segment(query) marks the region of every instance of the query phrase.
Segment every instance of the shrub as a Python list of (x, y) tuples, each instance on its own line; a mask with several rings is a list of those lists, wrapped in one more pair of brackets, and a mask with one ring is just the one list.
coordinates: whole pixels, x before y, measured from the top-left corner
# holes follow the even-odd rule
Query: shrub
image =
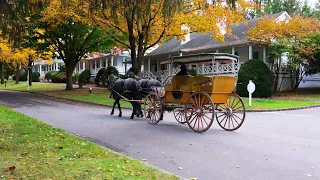
[(52, 82), (55, 83), (66, 83), (67, 79), (66, 74), (65, 72), (62, 72), (58, 73), (56, 75), (52, 76)]
[(268, 67), (263, 61), (259, 60), (247, 60), (241, 67), (238, 74), (238, 83), (236, 87), (237, 93), (241, 96), (247, 97), (248, 95), (247, 86), (249, 82), (249, 80), (252, 80), (255, 85), (255, 92), (251, 95), (254, 97), (271, 97), (273, 93), (274, 79), (273, 75), (269, 68)]
[(32, 82), (40, 82), (40, 73), (38, 72), (33, 72), (32, 75)]
[(112, 66), (110, 66), (106, 68), (106, 78), (110, 75), (112, 74), (116, 76), (120, 75), (119, 74), (119, 71), (114, 67)]
[(98, 72), (95, 78), (95, 84), (98, 86), (102, 86), (106, 84), (107, 76), (107, 72), (106, 68), (101, 68)]
[(106, 85), (107, 78), (112, 74), (116, 76), (119, 76), (119, 74), (118, 70), (114, 67), (110, 67), (112, 66), (105, 68), (101, 68), (97, 74), (95, 78), (95, 84), (98, 86), (102, 86)]
[(66, 72), (66, 70), (65, 65), (64, 65), (60, 67), (59, 72), (59, 73), (62, 72)]
[(78, 74), (74, 74), (72, 77), (73, 84), (74, 82), (75, 84), (78, 80), (80, 74), (76, 73)]
[(54, 75), (54, 76), (59, 72), (57, 71), (50, 71), (45, 74), (45, 78), (47, 81), (52, 80), (52, 76)]
[(89, 69), (87, 69), (83, 71), (79, 76), (78, 80), (78, 84), (88, 84), (90, 81), (91, 73)]
[[(33, 72), (32, 75), (32, 82), (39, 82), (40, 80), (40, 73), (38, 72)], [(27, 81), (27, 72), (23, 72), (25, 73), (20, 74), (19, 78), (19, 82), (20, 81), (24, 82), (22, 81)], [(13, 80), (16, 80), (16, 78), (17, 77), (13, 76)]]

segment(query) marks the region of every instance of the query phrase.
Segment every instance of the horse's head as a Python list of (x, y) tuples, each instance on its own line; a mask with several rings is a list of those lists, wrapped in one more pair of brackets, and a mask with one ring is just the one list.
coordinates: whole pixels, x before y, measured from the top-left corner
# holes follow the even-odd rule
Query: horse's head
[(112, 74), (110, 75), (109, 75), (106, 81), (107, 83), (107, 88), (110, 89), (116, 81), (118, 78), (118, 77)]

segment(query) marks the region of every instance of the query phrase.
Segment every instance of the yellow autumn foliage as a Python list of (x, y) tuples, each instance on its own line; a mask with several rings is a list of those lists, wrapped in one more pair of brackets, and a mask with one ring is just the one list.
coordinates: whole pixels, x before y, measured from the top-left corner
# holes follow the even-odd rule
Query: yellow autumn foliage
[(279, 22), (275, 18), (265, 19), (262, 21), (258, 22), (249, 30), (247, 35), (249, 40), (256, 43), (269, 45), (273, 40), (279, 39), (298, 40), (303, 38), (309, 35), (320, 31), (320, 23), (319, 19), (298, 16), (294, 16), (292, 19), (287, 22), (283, 21)]
[[(222, 26), (228, 35), (232, 34), (230, 25), (236, 23), (245, 22), (245, 19), (243, 15), (247, 10), (253, 8), (254, 4), (249, 0), (237, 0), (236, 4), (237, 8), (235, 9), (231, 8), (228, 0), (218, 0), (213, 4), (207, 4), (206, 0), (186, 0), (180, 10), (175, 12), (172, 16), (168, 17), (165, 16), (163, 7), (165, 0), (161, 0), (157, 1), (145, 1), (152, 3), (139, 4), (139, 16), (134, 14), (133, 34), (137, 40), (139, 33), (144, 35), (143, 43), (146, 45), (163, 42), (164, 38), (165, 37), (183, 39), (187, 31), (181, 29), (181, 25), (185, 25), (189, 27), (191, 32), (206, 33), (212, 33), (212, 38), (217, 39), (224, 42), (223, 33), (220, 29)], [(93, 11), (91, 6), (94, 1), (90, 0), (52, 0), (48, 7), (42, 13), (43, 17), (41, 20), (46, 22), (52, 26), (63, 23), (70, 18), (74, 21), (91, 24), (92, 23), (96, 23), (105, 28), (108, 29), (111, 36), (116, 34), (121, 35), (125, 35), (129, 34), (128, 30), (127, 13), (131, 7), (127, 7), (126, 3), (117, 3), (117, 12), (113, 11), (112, 7), (97, 11)], [(130, 46), (128, 40), (121, 40), (123, 45)], [(148, 28), (143, 28), (143, 26), (148, 26)]]

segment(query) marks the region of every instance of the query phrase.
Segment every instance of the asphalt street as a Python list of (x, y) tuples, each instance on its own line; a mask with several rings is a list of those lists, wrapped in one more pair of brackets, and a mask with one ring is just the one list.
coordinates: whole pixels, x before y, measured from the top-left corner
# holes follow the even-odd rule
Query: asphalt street
[(314, 180), (320, 180), (320, 108), (278, 112), (258, 113), (247, 113), (245, 123), (235, 132), (227, 132), (221, 129), (215, 121), (209, 130), (201, 134), (193, 132), (187, 125), (182, 125), (175, 121), (172, 113), (166, 113), (163, 120), (157, 125), (152, 125), (143, 119), (130, 119), (131, 110), (123, 110), (123, 117), (119, 118), (117, 109), (114, 116), (110, 116), (111, 109), (105, 107), (55, 101), (41, 96), (25, 93), (16, 92), (0, 91), (0, 104), (8, 106), (19, 112), (38, 119), (55, 127), (61, 128), (95, 142), (108, 148), (136, 159), (145, 160), (150, 164), (185, 178), (197, 178), (201, 180)]

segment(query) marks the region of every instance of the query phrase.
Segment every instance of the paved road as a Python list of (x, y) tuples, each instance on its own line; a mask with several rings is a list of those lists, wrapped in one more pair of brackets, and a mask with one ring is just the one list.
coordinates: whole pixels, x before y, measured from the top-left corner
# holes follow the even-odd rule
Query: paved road
[[(212, 180), (216, 179), (231, 180), (289, 180), (320, 179), (320, 108), (304, 110), (268, 113), (248, 113), (246, 120), (242, 127), (237, 132), (226, 132), (220, 129), (216, 122), (207, 132), (201, 134), (195, 133), (186, 125), (177, 124), (171, 114), (166, 114), (163, 121), (156, 125), (150, 125), (145, 120), (137, 119), (129, 119), (130, 111), (124, 111), (124, 117), (110, 116), (110, 109), (101, 107), (53, 102), (35, 95), (25, 93), (9, 92), (0, 91), (0, 104), (7, 105), (18, 111), (75, 134), (79, 134), (111, 149), (138, 159), (147, 159), (148, 163), (186, 178), (199, 178), (199, 180)], [(182, 166), (182, 170), (177, 169)]]

